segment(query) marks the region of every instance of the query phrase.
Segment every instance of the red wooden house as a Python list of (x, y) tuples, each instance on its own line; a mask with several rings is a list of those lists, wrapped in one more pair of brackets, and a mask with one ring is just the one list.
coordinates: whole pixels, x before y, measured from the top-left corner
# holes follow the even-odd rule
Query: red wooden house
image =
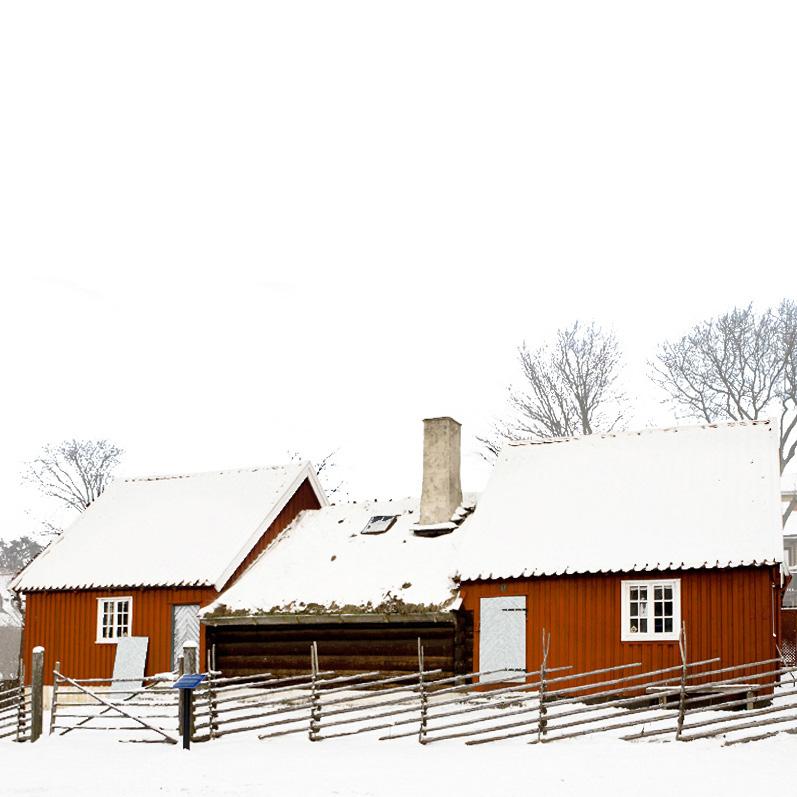
[(551, 632), (550, 667), (571, 665), (576, 673), (635, 661), (650, 669), (679, 664), (678, 636), (682, 621), (687, 627), (690, 660), (720, 657), (723, 667), (777, 657), (781, 595), (784, 586), (777, 427), (768, 420), (507, 444), (471, 521), (458, 566), (463, 609), (474, 612), (474, 669), (535, 668), (541, 660), (541, 630)]
[(18, 577), (13, 586), (26, 597), (26, 611), (23, 647), (27, 674), (31, 671), (29, 660), (33, 646), (44, 646), (46, 683), (51, 683), (53, 665), (60, 660), (63, 672), (74, 678), (109, 678), (112, 672), (117, 639), (128, 636), (149, 637), (146, 675), (172, 670), (183, 642), (194, 639), (200, 643), (200, 663), (205, 661), (204, 629), (199, 627), (198, 612), (238, 579), (274, 537), (302, 511), (327, 505), (325, 497), (309, 462), (283, 466), (166, 477), (121, 480), (112, 484), (55, 543), (38, 556)]

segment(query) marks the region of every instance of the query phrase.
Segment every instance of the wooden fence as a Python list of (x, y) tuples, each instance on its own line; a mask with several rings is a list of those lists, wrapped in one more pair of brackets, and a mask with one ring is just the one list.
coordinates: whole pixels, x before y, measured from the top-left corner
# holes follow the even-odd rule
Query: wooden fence
[[(191, 737), (194, 742), (210, 742), (233, 734), (254, 733), (262, 740), (304, 733), (314, 742), (369, 733), (384, 741), (413, 737), (425, 745), (456, 739), (473, 746), (514, 739), (540, 745), (600, 733), (628, 741), (667, 739), (683, 742), (722, 735), (727, 745), (750, 741), (782, 733), (797, 733), (797, 670), (781, 657), (724, 667), (718, 659), (688, 661), (686, 631), (681, 629), (681, 664), (642, 672), (638, 662), (575, 673), (571, 667), (548, 667), (549, 634), (543, 633), (539, 668), (529, 671), (499, 670), (453, 675), (426, 666), (423, 645), (418, 639), (418, 671), (412, 674), (389, 674), (376, 670), (352, 675), (320, 670), (315, 642), (310, 646), (308, 674), (277, 678), (268, 673), (227, 678), (209, 663), (205, 681), (193, 694), (191, 717), (182, 718), (174, 682), (177, 673), (132, 682), (107, 679), (76, 680), (55, 668), (49, 733), (60, 735), (88, 731), (114, 732), (121, 741), (176, 743), (185, 722), (191, 722)], [(19, 687), (0, 694), (0, 734), (35, 739), (30, 697)], [(189, 672), (196, 672), (195, 646), (190, 658)]]
[(64, 735), (77, 731), (109, 731), (123, 735), (134, 734), (134, 738), (122, 738), (123, 741), (162, 742), (177, 743), (181, 720), (178, 708), (178, 692), (170, 686), (170, 677), (157, 676), (140, 679), (73, 679), (61, 673), (58, 662), (55, 667), (49, 730), (50, 734)]
[(26, 693), (21, 678), (19, 682), (0, 691), (0, 740), (7, 739), (19, 742), (30, 740), (30, 719), (31, 695)]
[[(522, 672), (492, 671), (444, 677), (440, 670), (426, 669), (419, 639), (417, 674), (385, 677), (378, 671), (338, 677), (334, 671), (319, 671), (315, 644), (311, 648), (308, 676), (273, 678), (268, 674), (226, 679), (212, 672), (195, 705), (195, 740), (207, 741), (236, 733), (257, 731), (262, 739), (306, 732), (313, 742), (373, 732), (383, 741), (415, 736), (423, 745), (457, 738), (472, 746), (523, 737), (535, 745), (598, 733), (610, 733), (628, 741), (667, 736), (679, 741), (723, 735), (771, 724), (797, 723), (797, 671), (778, 658), (725, 667), (716, 659), (689, 662), (686, 653), (686, 635), (682, 630), (680, 665), (635, 673), (638, 662), (573, 674), (568, 667), (551, 668), (546, 665), (550, 636), (544, 634), (540, 669)], [(744, 736), (726, 743), (748, 740)]]

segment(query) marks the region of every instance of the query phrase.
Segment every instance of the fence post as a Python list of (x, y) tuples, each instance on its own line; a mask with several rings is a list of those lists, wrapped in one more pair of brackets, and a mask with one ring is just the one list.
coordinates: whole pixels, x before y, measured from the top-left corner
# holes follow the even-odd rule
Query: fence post
[(540, 670), (539, 708), (538, 711), (539, 716), (538, 727), (538, 742), (547, 732), (547, 709), (545, 705), (546, 691), (546, 675), (549, 649), (550, 647), (550, 631), (547, 635), (544, 627), (542, 630), (542, 658)]
[[(196, 642), (192, 641), (186, 641), (183, 646), (182, 658), (183, 666), (183, 672), (179, 674), (196, 674), (198, 671), (198, 647)], [(194, 730), (193, 705), (193, 699), (191, 699), (188, 708), (181, 697), (178, 712), (180, 734), (183, 734), (184, 726), (186, 722), (190, 722), (190, 731), (192, 737)], [(188, 710), (188, 716), (185, 715)]]
[(43, 722), (43, 687), (44, 655), (45, 651), (42, 646), (33, 647), (32, 656), (31, 712), (31, 725), (30, 738), (31, 742), (37, 741), (41, 735)]
[(207, 651), (207, 660), (208, 674), (207, 685), (208, 710), (209, 736), (210, 740), (216, 739), (218, 728), (218, 696), (214, 684), (214, 680), (216, 675), (215, 664), (215, 644), (212, 651)]
[(318, 741), (318, 732), (320, 728), (321, 712), (320, 697), (317, 682), (318, 674), (319, 670), (317, 648), (317, 643), (313, 642), (311, 646), (311, 714), (309, 732), (309, 739), (312, 741)]
[(24, 730), (27, 726), (26, 719), (27, 715), (26, 710), (25, 679), (25, 673), (24, 662), (21, 658), (19, 665), (19, 669), (18, 682), (21, 689), (19, 694), (19, 698), (17, 714), (17, 725), (16, 742), (24, 741)]
[(679, 703), (678, 716), (676, 728), (676, 740), (681, 740), (685, 717), (686, 703), (687, 656), (687, 647), (686, 626), (683, 622), (679, 642), (679, 649), (682, 661), (679, 695)]
[(418, 642), (419, 680), (420, 701), (421, 705), (420, 712), (420, 721), (418, 741), (422, 744), (426, 744), (425, 739), (427, 731), (428, 713), (428, 697), (424, 680), (425, 663), (424, 652), (420, 636)]
[(53, 689), (51, 705), (51, 709), (49, 731), (49, 736), (53, 733), (56, 720), (57, 706), (57, 701), (59, 678), (60, 677), (54, 673), (60, 673), (61, 667), (60, 662), (56, 662), (53, 678)]

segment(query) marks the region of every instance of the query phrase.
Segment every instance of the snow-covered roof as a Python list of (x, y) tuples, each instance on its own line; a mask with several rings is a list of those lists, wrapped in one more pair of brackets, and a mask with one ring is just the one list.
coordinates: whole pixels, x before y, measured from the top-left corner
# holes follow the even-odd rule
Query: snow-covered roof
[(0, 571), (0, 627), (11, 627), (16, 628), (22, 626), (22, 617), (18, 609), (10, 586), (14, 576), (13, 573), (7, 573)]
[(65, 532), (24, 570), (13, 587), (23, 591), (52, 589), (154, 586), (213, 586), (220, 590), (305, 479), (311, 482), (322, 506), (327, 502), (309, 462), (277, 466), (176, 476), (129, 479), (114, 482)]
[[(334, 504), (318, 510), (305, 510), (263, 553), (248, 571), (204, 611), (204, 615), (246, 611), (254, 614), (286, 612), (303, 613), (326, 611), (346, 613), (439, 610), (450, 608), (456, 597), (456, 586), (453, 580), (456, 552), (468, 534), (467, 512), (455, 511), (457, 528), (451, 533), (435, 537), (420, 537), (410, 529), (418, 520), (418, 499), (406, 499)], [(384, 533), (361, 534), (374, 516), (398, 516)], [(463, 503), (470, 505), (474, 498), (468, 495)]]
[(458, 561), (462, 579), (484, 579), (589, 572), (650, 570), (771, 564), (783, 561), (777, 430), (768, 420), (585, 436), (551, 441), (534, 441), (505, 445), (472, 520), (469, 534)]

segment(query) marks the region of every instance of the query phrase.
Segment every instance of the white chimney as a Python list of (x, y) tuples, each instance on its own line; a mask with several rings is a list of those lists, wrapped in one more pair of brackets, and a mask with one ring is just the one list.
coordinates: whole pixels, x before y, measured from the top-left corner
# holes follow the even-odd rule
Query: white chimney
[(424, 419), (423, 477), (419, 524), (415, 529), (416, 533), (423, 533), (425, 528), (431, 533), (445, 533), (454, 529), (457, 525), (451, 522), (452, 516), (462, 503), (462, 494), (460, 476), (461, 442), (461, 425), (450, 417)]

